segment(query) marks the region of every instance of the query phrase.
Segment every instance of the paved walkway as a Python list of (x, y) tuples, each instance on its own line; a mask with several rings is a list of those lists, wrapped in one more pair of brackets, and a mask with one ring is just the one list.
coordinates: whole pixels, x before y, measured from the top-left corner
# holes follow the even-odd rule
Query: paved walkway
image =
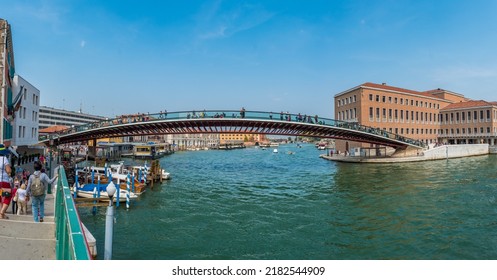
[(54, 198), (53, 194), (48, 194), (45, 201), (45, 215), (44, 222), (40, 223), (34, 223), (31, 208), (31, 202), (28, 206), (28, 215), (16, 215), (12, 214), (11, 205), (7, 213), (8, 219), (0, 219), (0, 260), (56, 260), (55, 247), (56, 243), (55, 236), (54, 209)]
[[(0, 219), (0, 260), (56, 260), (55, 247), (56, 243), (55, 236), (54, 209), (54, 194), (47, 194), (45, 202), (45, 213), (44, 222), (40, 223), (35, 223), (33, 219), (31, 207), (31, 200), (28, 204), (28, 214), (19, 216), (12, 214), (11, 204), (6, 213), (9, 219)], [(33, 173), (33, 163), (29, 163), (21, 166)]]

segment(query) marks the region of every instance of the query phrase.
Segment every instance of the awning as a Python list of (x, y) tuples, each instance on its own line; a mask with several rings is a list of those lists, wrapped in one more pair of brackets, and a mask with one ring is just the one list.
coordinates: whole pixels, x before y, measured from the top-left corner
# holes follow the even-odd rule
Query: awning
[(19, 158), (19, 156), (15, 149), (14, 149), (10, 146), (9, 145), (8, 149), (10, 152), (18, 158)]

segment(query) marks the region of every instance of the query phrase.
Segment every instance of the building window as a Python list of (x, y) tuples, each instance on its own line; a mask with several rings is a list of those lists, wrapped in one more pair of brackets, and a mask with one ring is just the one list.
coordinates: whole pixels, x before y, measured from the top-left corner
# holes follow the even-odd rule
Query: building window
[(475, 121), (478, 119), (478, 115), (477, 111), (474, 111), (473, 118), (474, 122)]
[(465, 120), (465, 115), (467, 115), (463, 112), (461, 112), (461, 119), (463, 123)]
[(392, 97), (388, 97), (388, 102), (391, 103), (392, 103)]
[(400, 98), (400, 104), (403, 105), (404, 103), (404, 99), (402, 98)]
[(372, 101), (373, 101), (373, 95), (371, 94), (369, 94), (369, 100)]
[(376, 118), (379, 119), (380, 117), (380, 108), (376, 108)]
[(487, 110), (487, 121), (490, 121), (491, 117), (490, 110)]
[(484, 118), (483, 119), (484, 115), (483, 110), (480, 110), (480, 120), (483, 120)]
[(386, 97), (384, 96), (382, 96), (382, 102), (385, 103), (386, 101)]
[(386, 118), (386, 110), (387, 109), (383, 108), (383, 118)]
[(411, 106), (414, 106), (414, 100), (411, 100)]
[(470, 111), (466, 112), (468, 113), (467, 116), (467, 120), (470, 121), (471, 121), (471, 112)]
[(394, 103), (397, 104), (398, 104), (398, 99), (396, 96), (394, 99)]
[(379, 95), (376, 95), (376, 102), (379, 102), (380, 100)]
[(373, 114), (374, 110), (373, 107), (370, 107), (369, 110), (369, 116), (371, 119), (375, 116)]

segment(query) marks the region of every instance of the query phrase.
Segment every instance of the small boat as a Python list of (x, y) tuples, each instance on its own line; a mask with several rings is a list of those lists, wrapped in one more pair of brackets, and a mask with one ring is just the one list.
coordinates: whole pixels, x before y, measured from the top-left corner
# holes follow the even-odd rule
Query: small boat
[[(77, 197), (91, 198), (100, 197), (104, 201), (110, 201), (108, 194), (106, 190), (108, 184), (84, 184), (77, 188)], [(127, 190), (119, 189), (119, 194), (116, 192), (112, 200), (116, 203), (118, 195), (120, 203), (126, 201)], [(130, 199), (136, 199), (138, 196), (134, 193), (130, 191), (129, 196)], [(100, 194), (97, 193), (100, 189)], [(95, 192), (95, 197), (94, 195)]]
[(287, 154), (292, 155), (296, 153), (292, 151), (288, 151)]
[(274, 149), (273, 152), (274, 153), (278, 153), (278, 149)]
[(162, 169), (162, 173), (161, 175), (163, 180), (169, 180), (171, 178), (170, 173), (165, 171), (166, 170)]

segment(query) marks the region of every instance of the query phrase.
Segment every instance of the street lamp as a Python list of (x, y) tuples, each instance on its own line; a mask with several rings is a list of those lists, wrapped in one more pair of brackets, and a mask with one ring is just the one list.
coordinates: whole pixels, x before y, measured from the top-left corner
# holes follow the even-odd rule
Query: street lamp
[(109, 206), (107, 207), (106, 216), (105, 236), (104, 253), (104, 260), (111, 260), (112, 254), (113, 231), (114, 214), (113, 201), (113, 197), (117, 190), (113, 182), (111, 181), (107, 186), (106, 190), (109, 197)]

